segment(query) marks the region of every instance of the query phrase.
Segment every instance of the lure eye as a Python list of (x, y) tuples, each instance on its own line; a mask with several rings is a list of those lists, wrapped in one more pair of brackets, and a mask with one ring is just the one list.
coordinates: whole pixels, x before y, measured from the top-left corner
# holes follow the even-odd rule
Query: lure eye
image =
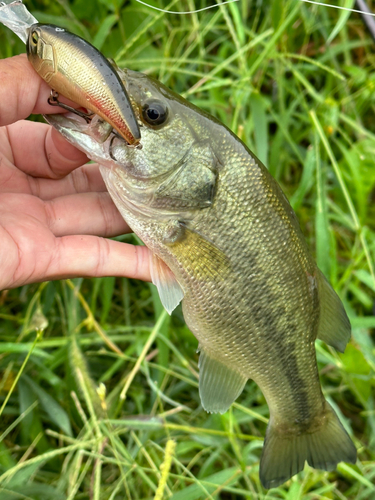
[(145, 122), (152, 126), (157, 126), (163, 124), (166, 120), (168, 116), (168, 109), (164, 103), (160, 101), (155, 100), (149, 101), (144, 104), (142, 111), (142, 115)]
[(33, 31), (31, 35), (32, 42), (36, 45), (38, 43), (39, 37), (36, 31)]

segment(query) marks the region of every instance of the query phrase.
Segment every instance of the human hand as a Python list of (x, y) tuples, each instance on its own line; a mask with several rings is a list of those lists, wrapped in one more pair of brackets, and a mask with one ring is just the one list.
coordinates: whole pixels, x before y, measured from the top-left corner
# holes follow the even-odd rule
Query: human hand
[(24, 56), (0, 60), (0, 289), (12, 288), (30, 283), (72, 277), (122, 276), (150, 280), (147, 248), (114, 241), (107, 238), (130, 231), (107, 193), (97, 165), (85, 165), (87, 157), (71, 145), (55, 130), (46, 124), (23, 121), (32, 113), (55, 113), (57, 108), (53, 108), (46, 102), (51, 90), (38, 76)]

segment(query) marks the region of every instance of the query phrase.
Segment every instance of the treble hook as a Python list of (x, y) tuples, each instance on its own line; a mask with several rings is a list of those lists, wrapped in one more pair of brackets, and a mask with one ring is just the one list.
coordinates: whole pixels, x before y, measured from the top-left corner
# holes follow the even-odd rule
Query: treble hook
[[(121, 141), (125, 140), (115, 131), (113, 131), (112, 134), (112, 138), (111, 138), (108, 150), (110, 157), (115, 161), (117, 161), (117, 159), (114, 155), (113, 150), (113, 143), (116, 138), (121, 140)], [(140, 143), (136, 145), (132, 145), (128, 144), (125, 143), (127, 147), (131, 149), (135, 149), (139, 150), (143, 149), (143, 145)]]
[[(70, 106), (60, 102), (58, 99), (59, 93), (54, 90), (51, 90), (51, 94), (48, 99), (48, 103), (52, 106), (56, 106), (60, 107), (81, 117), (85, 120), (87, 124), (90, 124), (93, 116), (96, 114), (94, 113), (85, 113), (74, 108)], [(134, 148), (139, 150), (143, 147), (141, 143), (134, 145), (129, 144), (124, 141), (123, 137), (118, 134), (118, 132), (112, 129), (111, 133), (112, 137), (110, 141), (109, 148), (109, 154), (112, 159), (116, 162), (116, 159), (113, 153), (113, 142), (115, 139), (119, 139), (125, 142), (128, 148)]]
[(93, 115), (95, 114), (93, 113), (85, 113), (65, 104), (60, 102), (58, 99), (59, 95), (59, 93), (54, 90), (51, 90), (51, 94), (49, 98), (48, 99), (48, 103), (52, 106), (58, 106), (79, 116), (83, 118), (88, 123), (90, 123)]

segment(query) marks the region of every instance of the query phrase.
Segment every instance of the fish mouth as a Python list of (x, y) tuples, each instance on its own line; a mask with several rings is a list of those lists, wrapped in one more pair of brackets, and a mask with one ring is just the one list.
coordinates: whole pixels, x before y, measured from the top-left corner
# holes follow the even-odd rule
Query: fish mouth
[[(87, 155), (89, 159), (98, 163), (107, 170), (118, 169), (122, 169), (124, 165), (119, 164), (113, 156), (112, 151), (112, 143), (115, 138), (123, 142), (123, 147), (136, 148), (142, 147), (140, 145), (136, 146), (130, 145), (122, 138), (117, 135), (109, 125), (109, 132), (108, 131), (107, 124), (96, 115), (94, 119), (88, 122), (82, 117), (72, 112), (67, 113), (43, 115), (45, 120), (59, 132), (67, 141)], [(104, 124), (103, 128), (100, 127)]]
[[(67, 131), (72, 130), (90, 136), (98, 142), (103, 143), (111, 136), (112, 140), (116, 138), (129, 148), (133, 148), (142, 149), (141, 136), (138, 126), (134, 136), (132, 129), (128, 127), (128, 135), (126, 138), (113, 128), (113, 126), (102, 117), (97, 114), (91, 112), (86, 108), (81, 107), (77, 108), (68, 105), (58, 100), (59, 95), (52, 90), (48, 103), (53, 106), (57, 106), (69, 112), (67, 113), (43, 115), (44, 119), (51, 125), (64, 135), (64, 131), (68, 135)], [(131, 105), (129, 103), (130, 109), (128, 116), (132, 116), (132, 120), (136, 122), (136, 116)], [(69, 142), (69, 137), (66, 137)]]
[[(121, 185), (121, 199), (120, 204), (130, 212), (134, 214), (140, 214), (151, 219), (157, 218), (168, 221), (177, 214), (184, 215), (184, 218), (190, 218), (189, 213), (183, 213), (179, 210), (154, 208), (150, 206), (155, 191), (155, 181), (160, 181), (160, 176), (150, 179), (150, 186), (137, 188), (136, 178), (126, 173), (127, 164), (116, 159), (113, 155), (112, 143), (115, 139), (122, 142), (124, 148), (141, 149), (142, 145), (129, 145), (113, 131), (106, 135), (100, 130), (101, 120), (97, 115), (94, 123), (88, 123), (81, 117), (73, 113), (69, 112), (58, 114), (43, 115), (45, 120), (57, 130), (67, 141), (86, 154), (88, 158), (98, 163), (103, 178), (108, 188), (114, 184)], [(175, 168), (181, 168), (180, 163)]]
[[(53, 102), (48, 101), (51, 105), (58, 106), (69, 112), (63, 113), (43, 114), (44, 119), (59, 132), (70, 142), (79, 149), (81, 149), (90, 157), (91, 150), (103, 153), (108, 152), (112, 160), (116, 161), (111, 152), (111, 145), (115, 138), (124, 147), (131, 148), (142, 149), (142, 145), (140, 142), (140, 134), (138, 134), (138, 138), (136, 143), (130, 143), (115, 130), (112, 125), (95, 113), (90, 113), (86, 108), (74, 108), (59, 101)], [(83, 138), (85, 146), (80, 148), (80, 142)], [(99, 149), (95, 144), (102, 146)], [(133, 109), (132, 110), (133, 116), (135, 116)], [(104, 157), (108, 156), (104, 153)]]
[[(128, 144), (125, 140), (116, 133), (109, 124), (96, 115), (89, 122), (74, 112), (44, 115), (45, 120), (59, 132), (67, 141), (86, 154), (89, 159), (96, 162), (110, 170), (118, 170), (122, 171), (126, 170), (127, 164), (120, 162), (113, 156), (113, 143), (115, 139), (118, 147), (133, 149), (142, 149), (142, 144), (132, 145)], [(150, 195), (148, 193), (143, 190), (143, 195)], [(126, 185), (126, 178), (121, 180)]]
[[(92, 160), (106, 166), (112, 164), (114, 160), (111, 155), (111, 143), (114, 137), (118, 137), (108, 123), (96, 116), (89, 121), (74, 112), (63, 113), (43, 115), (44, 119), (60, 133), (74, 146), (82, 151)], [(140, 147), (130, 145), (122, 138), (124, 147)]]

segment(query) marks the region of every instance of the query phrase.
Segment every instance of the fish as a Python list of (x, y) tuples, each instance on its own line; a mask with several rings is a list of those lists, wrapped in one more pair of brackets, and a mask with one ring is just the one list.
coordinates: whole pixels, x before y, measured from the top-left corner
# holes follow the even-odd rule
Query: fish
[(130, 100), (124, 85), (113, 65), (92, 45), (80, 37), (60, 27), (53, 25), (37, 23), (30, 26), (26, 43), (27, 56), (34, 69), (53, 90), (100, 117), (112, 127), (131, 145), (137, 145), (140, 141), (140, 133), (138, 124), (135, 118)]
[(199, 392), (203, 408), (210, 413), (225, 413), (240, 395), (249, 378), (258, 384), (268, 404), (270, 416), (260, 461), (260, 481), (265, 488), (277, 487), (302, 470), (306, 461), (314, 468), (331, 471), (341, 461), (356, 463), (356, 448), (333, 409), (323, 395), (319, 378), (315, 348), (317, 337), (342, 353), (351, 335), (351, 326), (341, 300), (317, 266), (309, 250), (294, 212), (282, 190), (263, 164), (230, 129), (150, 76), (125, 69), (118, 72), (128, 91), (140, 127), (143, 146), (141, 150), (130, 148), (120, 138), (98, 142), (77, 118), (66, 115), (48, 115), (47, 120), (72, 143), (101, 165), (100, 169), (110, 195), (127, 223), (149, 249), (152, 281), (157, 287), (162, 303), (169, 313), (182, 301), (183, 314), (187, 325), (198, 341), (199, 359)]

